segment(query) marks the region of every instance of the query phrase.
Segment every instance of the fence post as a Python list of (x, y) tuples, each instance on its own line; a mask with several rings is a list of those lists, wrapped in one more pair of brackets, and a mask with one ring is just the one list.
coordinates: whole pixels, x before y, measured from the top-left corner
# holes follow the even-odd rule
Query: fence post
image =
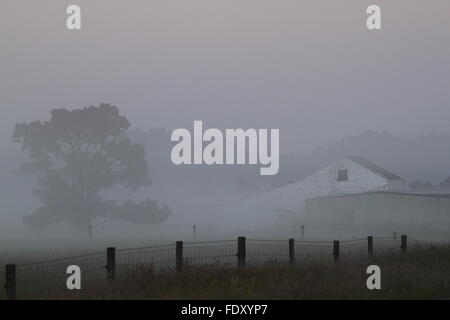
[(238, 251), (237, 255), (238, 259), (238, 267), (244, 267), (246, 263), (246, 238), (241, 236), (242, 237), (238, 237)]
[(295, 252), (294, 239), (289, 239), (289, 261), (291, 264), (295, 263)]
[(107, 267), (106, 265), (107, 273), (107, 280), (110, 281), (114, 280), (115, 278), (115, 247), (108, 247), (107, 250)]
[(193, 225), (193, 240), (195, 243), (196, 239), (196, 225)]
[(181, 272), (182, 271), (183, 259), (183, 241), (176, 241), (176, 270), (177, 272)]
[(301, 225), (301, 240), (303, 241), (304, 240), (305, 232), (305, 226), (303, 225)]
[(335, 263), (339, 262), (340, 249), (340, 245), (339, 240), (334, 240), (333, 243), (333, 259)]
[(89, 224), (88, 229), (89, 244), (92, 244), (93, 236), (93, 228), (92, 224)]
[(369, 236), (367, 237), (368, 243), (368, 253), (369, 257), (372, 257), (373, 255), (373, 236)]
[(401, 251), (407, 251), (407, 235), (401, 235)]
[(397, 231), (393, 231), (393, 240), (397, 240)]
[(4, 287), (6, 291), (6, 296), (8, 300), (15, 300), (16, 298), (16, 265), (14, 264), (9, 264), (5, 266), (5, 285)]

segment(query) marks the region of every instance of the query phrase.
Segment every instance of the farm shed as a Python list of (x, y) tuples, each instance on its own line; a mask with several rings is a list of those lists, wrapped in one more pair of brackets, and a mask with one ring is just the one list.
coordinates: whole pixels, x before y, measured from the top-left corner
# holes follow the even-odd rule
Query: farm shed
[(441, 240), (450, 240), (450, 194), (422, 194), (380, 191), (369, 192), (336, 196), (328, 196), (309, 199), (305, 199), (306, 209), (306, 226), (312, 230), (327, 230), (331, 232), (339, 231), (343, 233), (357, 235), (380, 235), (393, 236), (394, 231), (421, 238)]
[(268, 227), (288, 231), (298, 230), (305, 220), (305, 206), (304, 199), (325, 196), (348, 194), (356, 194), (371, 191), (395, 191), (404, 190), (405, 182), (402, 178), (382, 167), (360, 156), (348, 156), (336, 160), (328, 165), (319, 169), (300, 180), (284, 186), (278, 187), (234, 203), (223, 208), (219, 225), (224, 226), (230, 223), (238, 224), (243, 229)]

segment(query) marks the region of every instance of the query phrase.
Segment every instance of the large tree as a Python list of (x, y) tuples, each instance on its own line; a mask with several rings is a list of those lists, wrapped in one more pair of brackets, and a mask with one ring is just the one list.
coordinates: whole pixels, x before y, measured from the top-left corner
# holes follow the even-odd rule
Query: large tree
[(108, 104), (101, 104), (97, 106), (91, 106), (73, 110), (57, 109), (50, 110), (51, 120), (42, 122), (38, 121), (16, 124), (13, 135), (13, 141), (20, 143), (23, 151), (28, 152), (30, 161), (22, 165), (21, 171), (35, 173), (37, 177), (37, 187), (33, 190), (43, 204), (36, 211), (24, 218), (24, 222), (34, 227), (45, 227), (55, 223), (68, 223), (74, 228), (81, 230), (89, 230), (94, 222), (115, 220), (122, 221), (132, 221), (136, 223), (159, 223), (166, 220), (171, 213), (166, 205), (158, 206), (154, 200), (147, 199), (140, 203), (129, 200), (123, 203), (101, 199), (100, 192), (118, 185), (136, 191), (137, 188), (151, 184), (143, 146), (132, 142), (125, 134), (130, 125), (126, 117), (120, 115), (118, 108)]

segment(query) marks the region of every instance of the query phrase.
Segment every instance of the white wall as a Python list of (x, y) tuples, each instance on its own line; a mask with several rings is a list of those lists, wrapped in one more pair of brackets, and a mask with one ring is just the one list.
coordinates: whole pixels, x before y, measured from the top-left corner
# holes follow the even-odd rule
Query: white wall
[[(277, 211), (279, 209), (285, 211), (284, 217), (290, 214), (286, 211), (291, 211), (295, 212), (297, 225), (304, 223), (305, 215), (304, 199), (333, 195), (358, 193), (376, 190), (388, 190), (388, 180), (346, 158), (342, 158), (332, 164), (321, 169), (297, 182), (265, 192), (253, 197), (226, 207), (221, 210), (220, 225), (234, 225), (242, 227), (258, 228), (262, 226), (285, 224), (287, 222), (280, 222), (278, 216), (284, 214)], [(348, 169), (349, 181), (337, 181), (337, 169)]]

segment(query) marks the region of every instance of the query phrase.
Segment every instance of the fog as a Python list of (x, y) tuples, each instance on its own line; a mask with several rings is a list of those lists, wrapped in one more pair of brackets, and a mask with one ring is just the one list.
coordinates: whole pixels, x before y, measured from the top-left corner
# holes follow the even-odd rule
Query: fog
[[(50, 120), (49, 111), (55, 108), (75, 109), (107, 102), (117, 107), (132, 125), (126, 131), (131, 140), (144, 146), (152, 184), (138, 188), (136, 193), (118, 186), (102, 191), (102, 198), (116, 201), (152, 199), (161, 204), (166, 203), (173, 213), (164, 222), (153, 224), (114, 222), (94, 227), (93, 242), (100, 246), (108, 242), (151, 242), (192, 240), (192, 226), (197, 225), (197, 239), (232, 238), (242, 233), (254, 233), (259, 236), (288, 237), (286, 230), (268, 231), (270, 224), (255, 228), (258, 222), (243, 226), (228, 219), (226, 228), (220, 225), (228, 206), (301, 179), (347, 154), (360, 155), (401, 176), (408, 184), (418, 180), (431, 183), (435, 186), (421, 192), (433, 193), (448, 192), (444, 181), (450, 174), (450, 41), (450, 3), (445, 0), (435, 0), (432, 5), (424, 1), (376, 1), (382, 8), (382, 30), (371, 32), (365, 28), (366, 9), (373, 1), (262, 0), (218, 1), (197, 0), (183, 1), (145, 1), (77, 0), (82, 10), (82, 31), (70, 31), (65, 28), (65, 9), (72, 1), (46, 1), (2, 0), (0, 7), (0, 105), (2, 113), (0, 120), (0, 196), (2, 207), (0, 214), (0, 235), (3, 245), (24, 241), (35, 244), (40, 240), (53, 245), (73, 241), (72, 233), (68, 224), (58, 223), (44, 229), (33, 230), (22, 221), (41, 205), (33, 190), (36, 186), (36, 176), (18, 174), (17, 169), (29, 158), (19, 144), (11, 142), (15, 123)], [(193, 120), (202, 120), (205, 126), (215, 128), (280, 128), (280, 171), (276, 176), (261, 177), (257, 166), (174, 166), (170, 159), (170, 132), (176, 128), (192, 128)], [(298, 236), (298, 229), (289, 229), (289, 235)]]

